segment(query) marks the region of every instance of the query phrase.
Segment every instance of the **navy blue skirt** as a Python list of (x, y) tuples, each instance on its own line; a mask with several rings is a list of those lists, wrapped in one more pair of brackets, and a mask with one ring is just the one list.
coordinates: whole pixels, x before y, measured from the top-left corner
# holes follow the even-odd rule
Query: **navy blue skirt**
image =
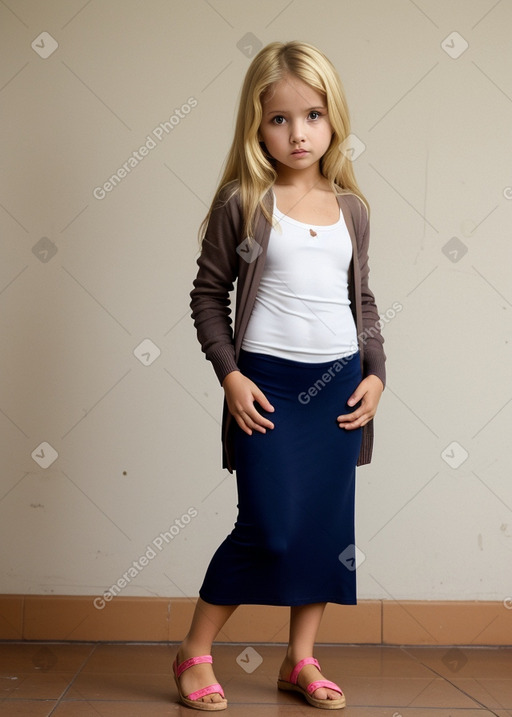
[(256, 432), (249, 436), (236, 425), (235, 454), (238, 495), (238, 515), (234, 528), (215, 553), (208, 567), (199, 596), (207, 602), (221, 605), (258, 604), (291, 606), (321, 602), (356, 604), (356, 587), (354, 521), (355, 473), (361, 442), (362, 429), (348, 430), (339, 428), (336, 416), (356, 410), (346, 402), (361, 380), (359, 352), (347, 358), (323, 363), (304, 363), (273, 356), (242, 351), (238, 364), (241, 372), (255, 382), (275, 408), (273, 414), (257, 409), (276, 425), (264, 434)]

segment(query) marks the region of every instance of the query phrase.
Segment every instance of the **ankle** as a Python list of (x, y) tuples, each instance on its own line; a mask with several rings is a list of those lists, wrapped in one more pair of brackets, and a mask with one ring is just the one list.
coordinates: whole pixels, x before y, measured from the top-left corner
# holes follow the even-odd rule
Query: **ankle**
[(305, 658), (313, 656), (313, 649), (309, 647), (297, 647), (288, 645), (286, 656), (285, 660), (294, 666), (300, 661)]
[(177, 655), (181, 661), (194, 657), (211, 654), (212, 645), (207, 643), (196, 641), (186, 637), (182, 642), (178, 649)]

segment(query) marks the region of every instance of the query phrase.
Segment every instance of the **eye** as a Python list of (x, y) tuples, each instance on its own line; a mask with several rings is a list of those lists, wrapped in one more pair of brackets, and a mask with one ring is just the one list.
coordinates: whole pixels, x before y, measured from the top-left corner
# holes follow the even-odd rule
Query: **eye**
[(282, 125), (285, 120), (285, 118), (283, 116), (279, 115), (272, 118), (271, 122), (276, 125)]
[(309, 118), (315, 120), (321, 117), (322, 116), (320, 112), (315, 110), (314, 110), (309, 113)]

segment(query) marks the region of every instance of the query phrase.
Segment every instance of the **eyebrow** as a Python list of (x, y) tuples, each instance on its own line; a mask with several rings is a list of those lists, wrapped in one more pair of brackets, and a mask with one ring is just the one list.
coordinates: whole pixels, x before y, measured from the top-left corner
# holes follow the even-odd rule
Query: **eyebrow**
[[(307, 108), (301, 111), (305, 112), (310, 112), (314, 110), (326, 110), (326, 107), (322, 106), (317, 106), (313, 107)], [(287, 111), (283, 110), (270, 110), (266, 113), (267, 115), (274, 114), (287, 114)]]

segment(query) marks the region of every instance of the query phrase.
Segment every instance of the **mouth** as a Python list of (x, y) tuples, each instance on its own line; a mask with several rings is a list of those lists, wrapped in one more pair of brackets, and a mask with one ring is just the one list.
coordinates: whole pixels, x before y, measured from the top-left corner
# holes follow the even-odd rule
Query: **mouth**
[(309, 153), (307, 150), (301, 149), (300, 150), (296, 150), (292, 152), (292, 155), (305, 155)]

